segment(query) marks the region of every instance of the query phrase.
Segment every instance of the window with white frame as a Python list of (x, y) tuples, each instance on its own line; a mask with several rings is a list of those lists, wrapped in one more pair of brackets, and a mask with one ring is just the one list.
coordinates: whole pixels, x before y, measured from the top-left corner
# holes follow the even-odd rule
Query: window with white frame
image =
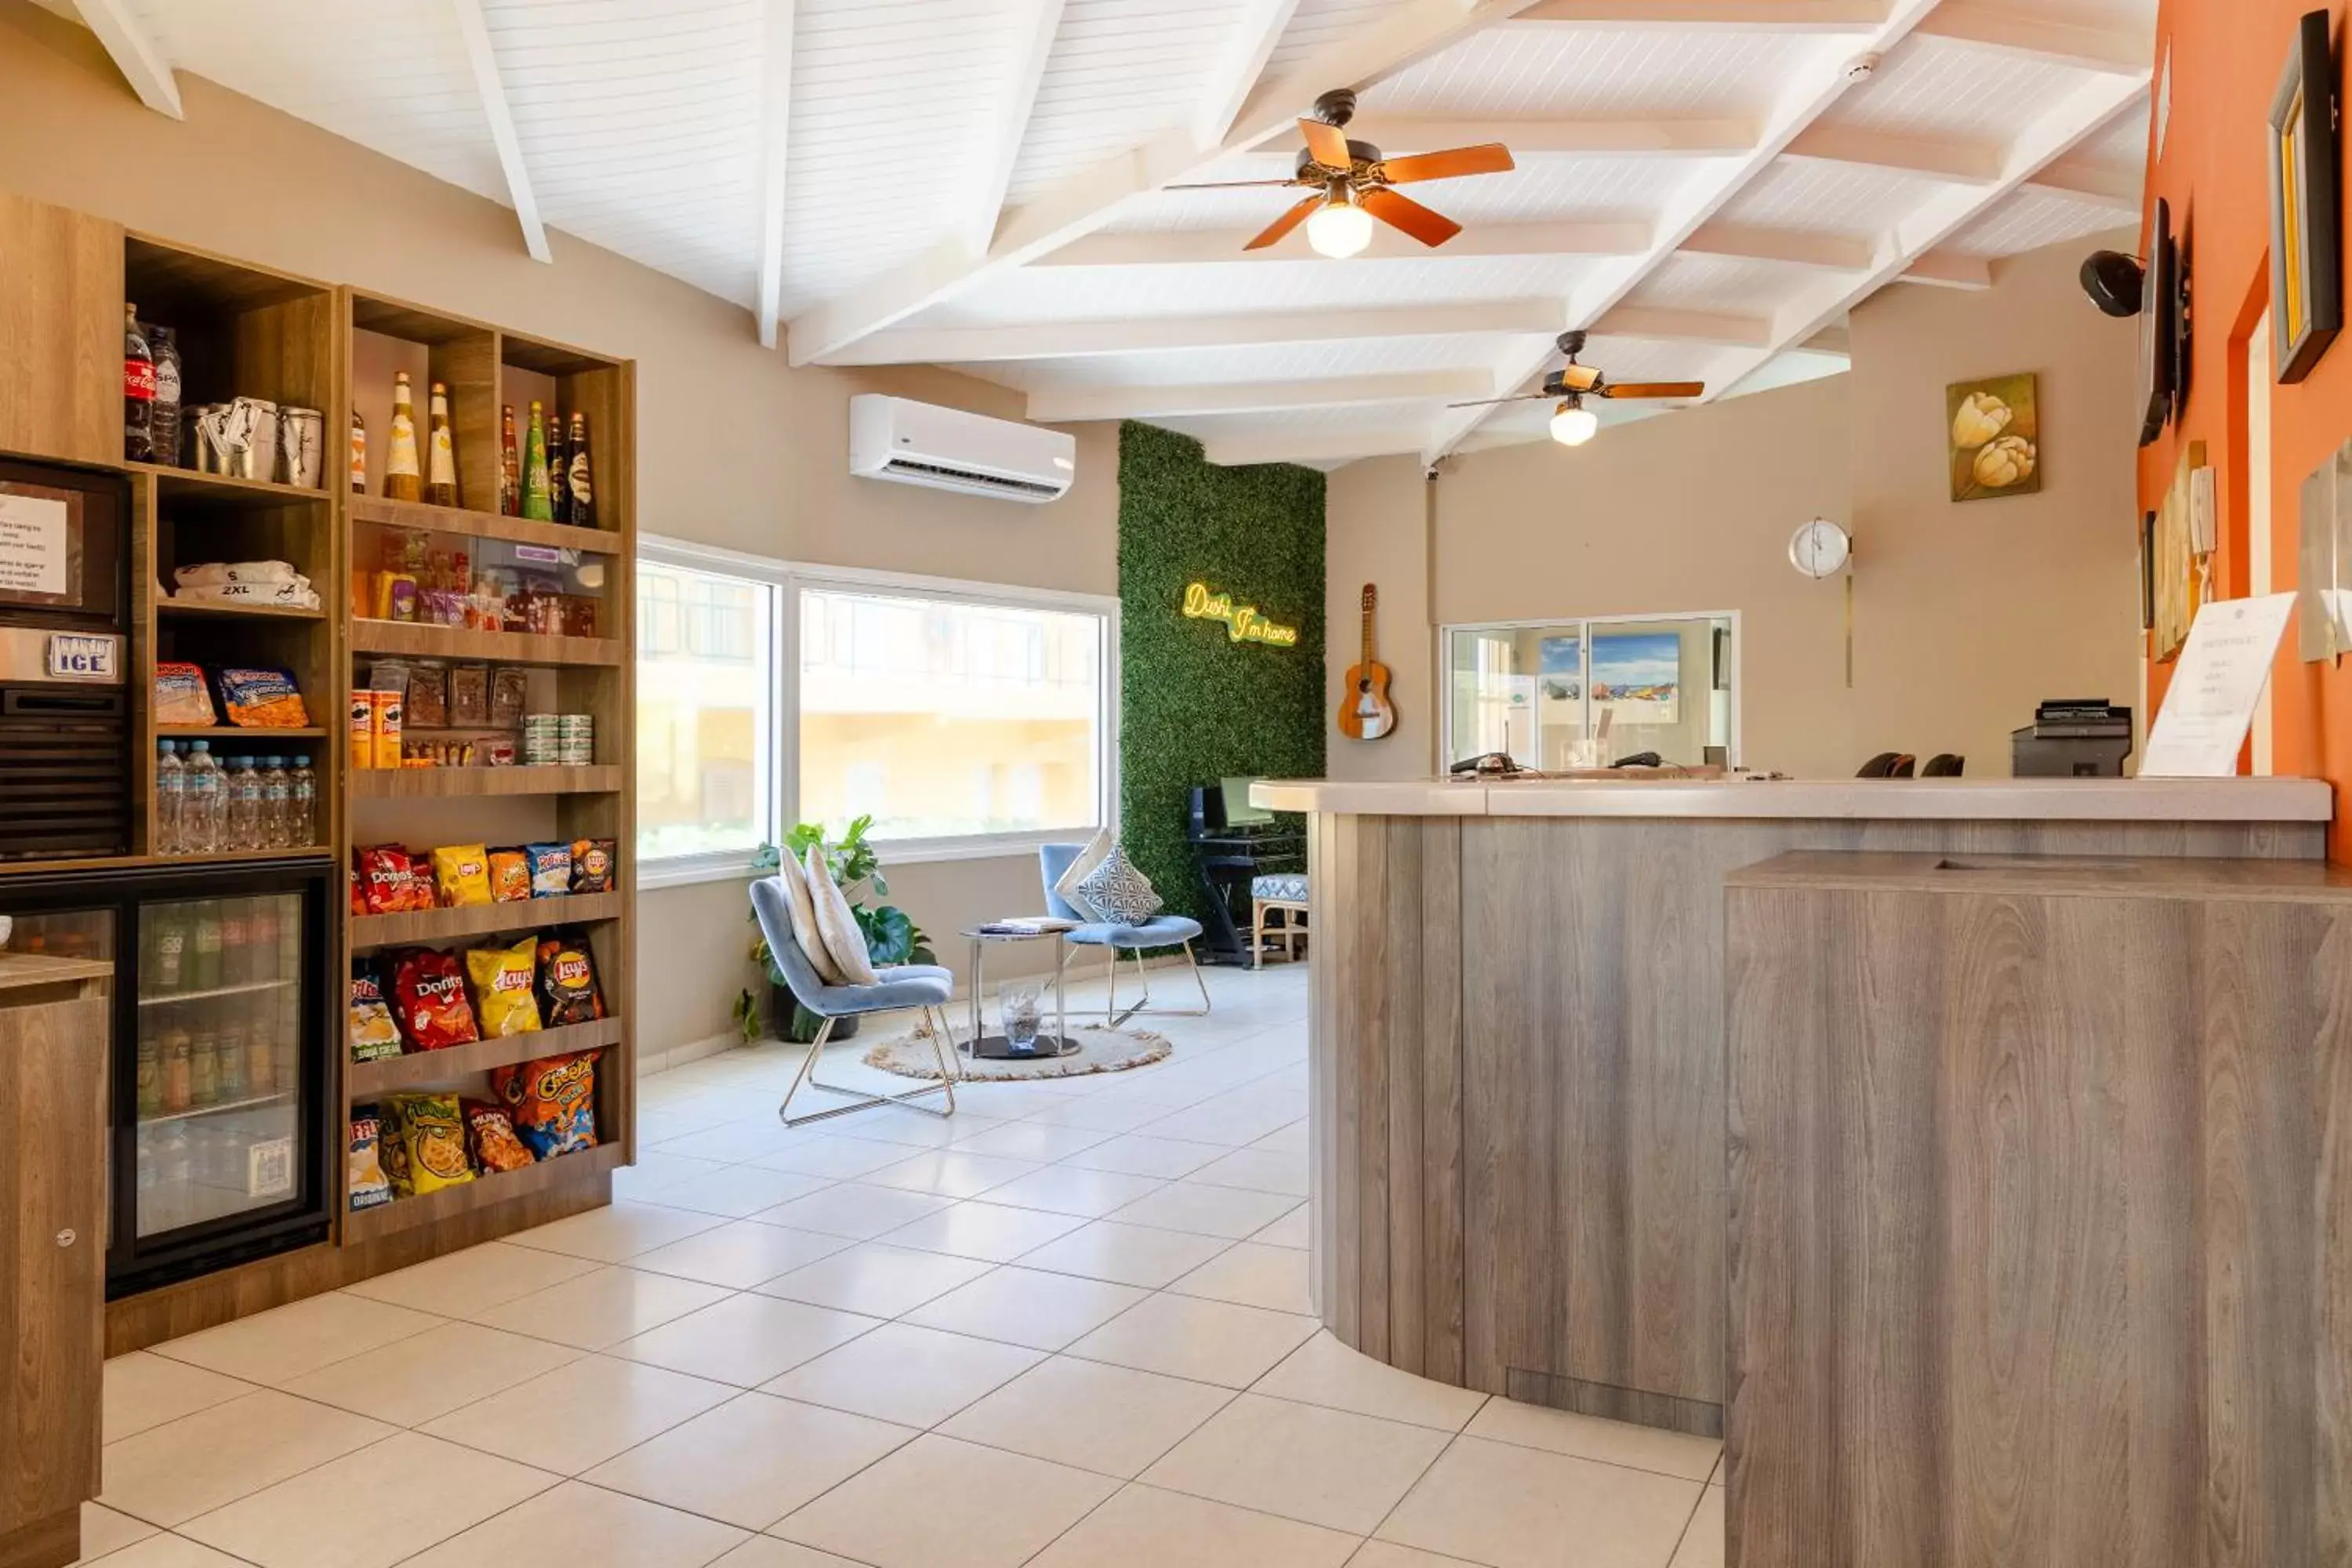
[(1447, 669), (1445, 729), (1449, 763), (1491, 753), (1508, 753), (1519, 765), (1549, 772), (1609, 763), (1647, 752), (1670, 763), (1698, 766), (1715, 755), (1736, 763), (1738, 751), (1738, 617), (1734, 613), (1642, 617), (1599, 617), (1446, 626), (1441, 632)]
[(639, 857), (652, 883), (737, 873), (761, 842), (779, 840), (795, 822), (820, 822), (835, 834), (861, 815), (875, 818), (870, 834), (901, 859), (1014, 851), (1050, 838), (1086, 836), (1105, 821), (1115, 779), (1116, 602), (1103, 597), (796, 565), (669, 541), (644, 541), (639, 566)]

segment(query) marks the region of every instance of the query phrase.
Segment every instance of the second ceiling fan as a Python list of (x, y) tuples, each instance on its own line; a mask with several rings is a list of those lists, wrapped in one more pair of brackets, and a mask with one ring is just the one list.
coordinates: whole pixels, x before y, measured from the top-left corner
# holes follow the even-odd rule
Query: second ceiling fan
[(1262, 249), (1278, 243), (1304, 223), (1311, 247), (1323, 256), (1341, 259), (1362, 253), (1372, 238), (1374, 220), (1385, 223), (1428, 247), (1439, 247), (1461, 232), (1461, 226), (1391, 188), (1399, 184), (1512, 170), (1516, 165), (1507, 146), (1492, 143), (1388, 159), (1376, 145), (1349, 139), (1343, 132), (1357, 108), (1354, 92), (1338, 89), (1317, 99), (1312, 117), (1298, 121), (1307, 145), (1298, 153), (1293, 178), (1172, 185), (1173, 190), (1302, 186), (1313, 191), (1246, 244), (1244, 250)]
[(1570, 331), (1560, 335), (1556, 344), (1568, 362), (1562, 369), (1549, 375), (1539, 392), (1448, 405), (1452, 408), (1481, 407), (1527, 401), (1559, 400), (1549, 428), (1554, 440), (1570, 447), (1582, 446), (1599, 431), (1599, 417), (1583, 401), (1589, 397), (1611, 400), (1696, 399), (1706, 395), (1706, 383), (1619, 383), (1611, 381), (1600, 369), (1579, 363), (1589, 339), (1584, 331)]

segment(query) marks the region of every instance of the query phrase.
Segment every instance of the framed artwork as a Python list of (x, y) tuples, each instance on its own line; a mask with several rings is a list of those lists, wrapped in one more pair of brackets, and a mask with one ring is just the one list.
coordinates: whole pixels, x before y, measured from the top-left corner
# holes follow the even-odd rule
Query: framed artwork
[(2206, 446), (2202, 441), (2188, 443), (2157, 516), (2152, 552), (2154, 566), (2151, 653), (2157, 663), (2176, 658), (2186, 641), (2198, 607), (2200, 568), (2193, 537), (2191, 492), (2193, 473), (2206, 465)]
[(1952, 384), (1947, 390), (1951, 498), (1955, 502), (2037, 493), (2041, 488), (2042, 458), (2036, 375), (2026, 374)]
[(2158, 513), (2150, 511), (2144, 514), (2139, 534), (2138, 562), (2140, 595), (2140, 627), (2145, 632), (2152, 629), (2155, 623), (2156, 584), (2156, 539)]
[(1682, 638), (1675, 632), (1597, 635), (1592, 639), (1591, 680), (1596, 713), (1603, 708), (1614, 713), (1613, 726), (1665, 726), (1679, 723), (1679, 694)]
[(2268, 142), (2272, 273), (2277, 380), (2284, 385), (2302, 382), (2326, 351), (2343, 326), (2338, 148), (2336, 94), (2327, 10), (2318, 10), (2302, 17), (2271, 109)]
[(2147, 244), (2144, 303), (2141, 314), (2137, 405), (2144, 416), (2139, 443), (2143, 447), (2155, 443), (2173, 416), (2179, 356), (2174, 303), (2179, 292), (2179, 258), (2172, 231), (2169, 202), (2159, 197), (2155, 204)]

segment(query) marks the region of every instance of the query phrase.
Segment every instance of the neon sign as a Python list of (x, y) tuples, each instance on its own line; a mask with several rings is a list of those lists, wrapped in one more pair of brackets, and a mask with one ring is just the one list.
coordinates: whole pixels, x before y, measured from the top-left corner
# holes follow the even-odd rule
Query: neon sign
[(1255, 605), (1236, 605), (1229, 593), (1212, 593), (1204, 583), (1195, 582), (1186, 587), (1181, 612), (1188, 618), (1215, 620), (1225, 624), (1231, 642), (1254, 642), (1271, 647), (1292, 647), (1298, 643), (1298, 627), (1276, 624), (1265, 617)]

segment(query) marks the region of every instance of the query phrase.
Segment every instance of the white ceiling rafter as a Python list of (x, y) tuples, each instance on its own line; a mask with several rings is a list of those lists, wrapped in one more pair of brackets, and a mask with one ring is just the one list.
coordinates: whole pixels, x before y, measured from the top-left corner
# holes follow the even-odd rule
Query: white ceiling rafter
[(2111, 27), (2101, 27), (2038, 16), (2024, 8), (2031, 0), (2009, 0), (2003, 5), (1988, 4), (1983, 0), (1948, 0), (1919, 27), (1920, 34), (2001, 50), (2055, 64), (2143, 79), (2147, 71), (2151, 40)]
[(1405, 153), (1501, 141), (1517, 156), (1559, 154), (1594, 157), (1728, 156), (1748, 153), (1759, 140), (1759, 127), (1738, 119), (1677, 119), (1662, 117), (1625, 120), (1455, 118), (1387, 116), (1365, 110), (1349, 125), (1349, 137), (1376, 144), (1391, 156)]
[(1851, 271), (1867, 270), (1874, 258), (1870, 241), (1863, 237), (1811, 231), (1771, 229), (1712, 221), (1697, 228), (1684, 243), (1684, 253), (1777, 262), (1803, 267)]
[(1016, 0), (1018, 35), (1013, 65), (998, 110), (994, 139), (977, 183), (967, 243), (973, 255), (984, 255), (993, 239), (1023, 143), (1034, 112), (1040, 89), (1066, 9), (1066, 0)]
[(2001, 148), (1985, 143), (1892, 134), (1878, 131), (1829, 124), (1814, 124), (1786, 148), (1788, 157), (1834, 163), (1924, 175), (1957, 184), (1990, 184), (2000, 177), (2003, 156)]
[(2026, 187), (2035, 174), (2131, 112), (2144, 109), (2149, 70), (2137, 79), (2103, 74), (2073, 91), (2025, 131), (2010, 153), (2002, 177), (1988, 189), (1956, 187), (1941, 192), (1879, 242), (1879, 265), (1859, 278), (1827, 281), (1778, 313), (1769, 342), (1742, 353), (1721, 386), (1730, 386), (1786, 348), (1806, 342), (1879, 289), (1922, 265), (1937, 269), (1936, 248), (2006, 197)]
[(1298, 9), (1300, 0), (1248, 0), (1205, 98), (1193, 133), (1197, 145), (1222, 145), (1265, 71), (1272, 55)]
[(1575, 27), (1617, 30), (1642, 28), (1715, 28), (1748, 32), (1777, 30), (1865, 34), (1885, 22), (1889, 10), (1887, 0), (1545, 0), (1521, 15), (1516, 25), (1528, 26)]
[(792, 73), (796, 22), (795, 0), (766, 0), (762, 26), (760, 256), (755, 310), (759, 343), (771, 350), (778, 346), (784, 254)]
[(2144, 205), (2144, 178), (2142, 171), (2080, 156), (2071, 156), (2054, 161), (2027, 183), (2032, 188), (2048, 191), (2137, 217)]
[(933, 249), (898, 269), (800, 317), (789, 328), (789, 359), (793, 365), (835, 361), (842, 351), (1001, 270), (1018, 266), (1102, 226), (1126, 200), (1206, 172), (1229, 153), (1252, 148), (1286, 129), (1320, 92), (1334, 86), (1373, 84), (1473, 31), (1526, 8), (1535, 0), (1413, 0), (1387, 17), (1341, 39), (1252, 94), (1222, 142), (1203, 147), (1189, 124), (1061, 184), (1048, 194), (1009, 213), (986, 254), (975, 256), (959, 240)]
[[(1936, 5), (1937, 0), (1893, 0), (1883, 19), (1854, 47), (1842, 37), (1821, 47), (1805, 75), (1777, 101), (1756, 147), (1744, 158), (1724, 161), (1678, 191), (1651, 249), (1638, 257), (1603, 264), (1595, 279), (1579, 287), (1566, 307), (1571, 326), (1589, 327), (1624, 300), (1694, 234), (1763, 174), (1784, 151), (1858, 83), (1849, 66), (1859, 54), (1881, 54), (1901, 43)], [(1514, 344), (1496, 365), (1496, 385), (1517, 389), (1546, 368), (1555, 351), (1553, 343), (1529, 340)], [(1422, 454), (1431, 463), (1449, 452), (1484, 421), (1488, 409), (1451, 410), (1440, 419)]]
[(1552, 332), (1563, 330), (1562, 309), (1557, 300), (1535, 300), (1413, 308), (1256, 312), (1218, 317), (1146, 318), (989, 327), (895, 328), (866, 335), (826, 362), (834, 364), (974, 363), (1269, 344), (1293, 344), (1382, 338)]
[(146, 107), (174, 119), (184, 118), (172, 62), (156, 46), (142, 21), (133, 14), (129, 0), (75, 0), (77, 10), (85, 24), (92, 29), (136, 95)]
[[(1470, 227), (1436, 253), (1396, 231), (1381, 226), (1360, 259), (1456, 259), (1468, 258), (1616, 256), (1638, 253), (1650, 245), (1651, 226), (1637, 220), (1481, 225)], [(1244, 248), (1255, 231), (1247, 228), (1103, 232), (1088, 236), (1032, 262), (1033, 268), (1299, 262), (1297, 252), (1272, 247), (1252, 251)]]
[(1945, 251), (1934, 251), (1919, 256), (1898, 278), (1896, 281), (1975, 291), (1988, 290), (1992, 287), (1991, 264), (1988, 258)]
[(1592, 329), (1598, 335), (1736, 347), (1759, 347), (1770, 340), (1773, 325), (1770, 320), (1695, 310), (1619, 305), (1599, 320)]
[(524, 160), (507, 89), (483, 11), (481, 0), (451, 0), (483, 111), (529, 254), (541, 263), (552, 262), (552, 255)]
[(1266, 413), (1302, 408), (1336, 408), (1436, 400), (1484, 398), (1494, 395), (1490, 378), (1483, 370), (1457, 370), (1320, 378), (1302, 381), (1243, 383), (1224, 384), (1071, 387), (1032, 392), (1027, 398), (1026, 417), (1039, 423), (1164, 418)]

